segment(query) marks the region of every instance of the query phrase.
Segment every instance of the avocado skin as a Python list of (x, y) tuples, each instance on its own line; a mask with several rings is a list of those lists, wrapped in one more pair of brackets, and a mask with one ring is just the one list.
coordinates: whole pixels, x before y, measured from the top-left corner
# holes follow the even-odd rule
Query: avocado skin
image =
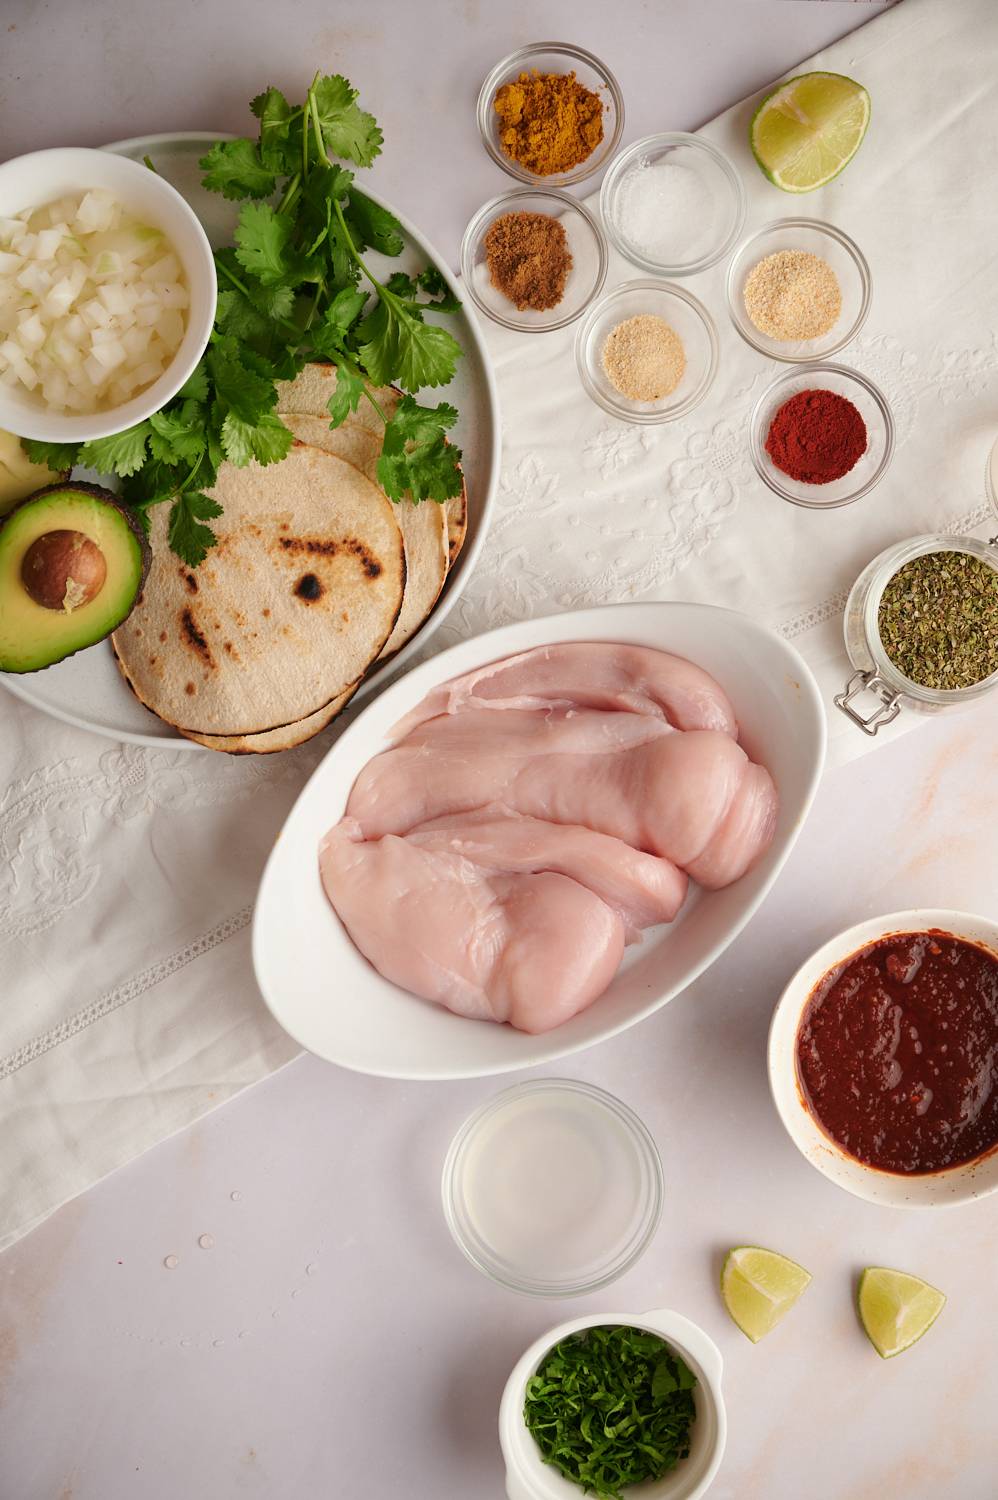
[[(80, 639), (66, 650), (53, 654), (43, 651), (39, 653), (44, 659), (22, 664), (3, 659), (9, 649), (4, 642), (2, 629), (3, 599), (0, 595), (0, 670), (19, 673), (41, 670), (82, 650), (105, 638), (125, 620), (139, 597), (147, 577), (151, 560), (151, 550), (143, 529), (130, 507), (108, 490), (92, 483), (70, 480), (46, 485), (18, 502), (0, 521), (0, 563), (3, 558), (5, 537), (9, 535), (15, 518), (47, 497), (63, 494), (86, 496), (113, 510), (119, 519), (124, 522), (139, 551), (140, 568), (130, 607), (105, 628), (101, 627), (91, 639)], [(63, 616), (58, 612), (46, 612), (52, 615), (55, 621), (62, 622)]]

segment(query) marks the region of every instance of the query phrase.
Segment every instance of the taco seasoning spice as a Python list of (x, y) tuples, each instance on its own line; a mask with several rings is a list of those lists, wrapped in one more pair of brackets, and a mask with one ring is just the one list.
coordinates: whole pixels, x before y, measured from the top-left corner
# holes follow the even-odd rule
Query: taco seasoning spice
[(635, 401), (654, 401), (671, 394), (680, 383), (686, 367), (686, 356), (682, 342), (675, 330), (662, 318), (651, 314), (641, 314), (623, 320), (612, 329), (603, 346), (601, 358), (604, 371), (615, 389), (624, 396)]
[(566, 74), (524, 72), (498, 89), (493, 103), (499, 120), (499, 138), (502, 151), (534, 176), (546, 176), (569, 171), (586, 160), (603, 140), (603, 103), (597, 94), (580, 83), (574, 72)]
[(520, 310), (544, 311), (556, 307), (563, 297), (567, 278), (573, 262), (563, 223), (550, 215), (527, 212), (511, 212), (499, 216), (490, 226), (483, 240), (488, 271), (492, 284)]
[(889, 581), (882, 594), (878, 610), (878, 629), (884, 650), (899, 671), (912, 682), (935, 690), (954, 690), (971, 687), (998, 671), (998, 570), (980, 558), (968, 553), (946, 550), (919, 555), (902, 566)]
[(862, 416), (853, 403), (833, 391), (814, 389), (799, 392), (784, 403), (773, 417), (764, 447), (775, 466), (798, 483), (825, 484), (841, 478), (851, 470), (866, 451), (868, 444), (867, 429)]

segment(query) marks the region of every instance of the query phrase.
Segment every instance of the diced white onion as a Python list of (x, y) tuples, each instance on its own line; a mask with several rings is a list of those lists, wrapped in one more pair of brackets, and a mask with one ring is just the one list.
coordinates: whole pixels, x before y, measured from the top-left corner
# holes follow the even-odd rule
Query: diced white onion
[(0, 219), (0, 383), (33, 391), (50, 409), (88, 412), (121, 404), (162, 375), (184, 337), (189, 296), (180, 262), (162, 231), (131, 217), (108, 191), (97, 189)]

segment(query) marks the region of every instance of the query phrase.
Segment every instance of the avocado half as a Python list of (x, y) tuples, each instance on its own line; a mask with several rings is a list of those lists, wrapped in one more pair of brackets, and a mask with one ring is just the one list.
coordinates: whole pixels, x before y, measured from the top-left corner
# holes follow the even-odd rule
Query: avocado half
[(129, 508), (108, 490), (88, 483), (69, 481), (43, 487), (15, 506), (0, 525), (0, 670), (21, 673), (42, 669), (102, 640), (124, 621), (133, 608), (148, 572), (151, 551), (138, 521)]

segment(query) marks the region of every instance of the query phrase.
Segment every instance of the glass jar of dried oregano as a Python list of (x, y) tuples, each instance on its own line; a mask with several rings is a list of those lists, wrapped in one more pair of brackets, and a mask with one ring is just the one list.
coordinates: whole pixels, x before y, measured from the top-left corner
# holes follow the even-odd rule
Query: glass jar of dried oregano
[(903, 706), (931, 713), (972, 703), (998, 687), (998, 537), (988, 542), (971, 537), (934, 534), (911, 539), (885, 550), (869, 564), (854, 584), (846, 604), (844, 624), (846, 651), (855, 670), (844, 691), (835, 697), (835, 704), (869, 736), (897, 717)]

